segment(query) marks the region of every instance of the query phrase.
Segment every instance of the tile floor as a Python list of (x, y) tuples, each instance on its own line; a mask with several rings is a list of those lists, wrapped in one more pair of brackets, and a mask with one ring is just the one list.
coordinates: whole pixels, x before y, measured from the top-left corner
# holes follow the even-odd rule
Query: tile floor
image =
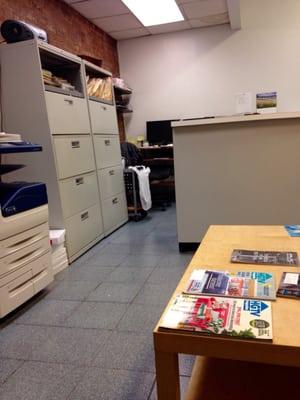
[[(59, 274), (51, 286), (0, 323), (0, 400), (156, 400), (154, 357), (152, 339), (152, 331), (166, 303), (192, 256), (190, 253), (179, 254), (177, 245), (175, 207), (173, 206), (164, 212), (154, 210), (144, 221), (128, 223), (93, 248), (79, 259), (66, 271)], [(181, 387), (183, 392), (190, 374), (194, 358), (187, 356), (180, 356)]]

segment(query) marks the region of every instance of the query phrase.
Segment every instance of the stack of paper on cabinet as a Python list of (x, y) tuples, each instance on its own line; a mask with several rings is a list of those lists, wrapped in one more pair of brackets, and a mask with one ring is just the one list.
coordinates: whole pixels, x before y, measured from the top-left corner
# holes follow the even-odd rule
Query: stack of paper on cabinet
[(61, 271), (67, 267), (68, 267), (68, 261), (67, 256), (66, 249), (64, 245), (65, 237), (65, 230), (50, 230), (50, 239), (52, 252), (51, 253), (53, 269), (54, 275)]

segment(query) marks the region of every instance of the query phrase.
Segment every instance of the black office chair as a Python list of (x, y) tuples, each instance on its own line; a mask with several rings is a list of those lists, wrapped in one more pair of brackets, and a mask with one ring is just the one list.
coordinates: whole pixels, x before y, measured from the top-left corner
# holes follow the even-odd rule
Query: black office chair
[[(171, 167), (163, 165), (151, 165), (150, 167), (151, 171), (149, 176), (151, 196), (152, 198), (152, 205), (160, 207), (164, 211), (168, 205), (170, 205), (172, 198), (172, 191), (167, 178), (171, 178), (172, 171)], [(131, 166), (139, 165), (143, 165), (143, 159), (140, 151), (138, 147), (132, 143), (126, 142), (121, 143), (121, 156), (125, 159), (125, 163), (126, 167)]]

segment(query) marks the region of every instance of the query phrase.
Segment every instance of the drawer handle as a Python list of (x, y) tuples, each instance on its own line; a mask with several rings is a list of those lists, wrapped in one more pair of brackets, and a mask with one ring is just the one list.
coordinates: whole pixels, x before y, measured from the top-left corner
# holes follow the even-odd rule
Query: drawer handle
[(105, 140), (104, 142), (106, 146), (110, 146), (111, 142), (110, 140)]
[(118, 198), (114, 198), (112, 201), (113, 204), (118, 204)]
[(115, 171), (114, 170), (110, 170), (109, 173), (110, 177), (111, 176), (115, 175)]
[(107, 110), (107, 107), (103, 106), (102, 105), (102, 110), (105, 111)]
[(63, 100), (69, 104), (69, 105), (73, 105), (74, 101), (71, 99), (66, 98)]
[(82, 214), (81, 215), (81, 221), (83, 221), (89, 218), (89, 214), (88, 211)]
[(77, 178), (75, 179), (76, 185), (80, 185), (84, 183), (84, 178), (82, 177)]
[(71, 144), (72, 148), (80, 148), (80, 141), (72, 141)]

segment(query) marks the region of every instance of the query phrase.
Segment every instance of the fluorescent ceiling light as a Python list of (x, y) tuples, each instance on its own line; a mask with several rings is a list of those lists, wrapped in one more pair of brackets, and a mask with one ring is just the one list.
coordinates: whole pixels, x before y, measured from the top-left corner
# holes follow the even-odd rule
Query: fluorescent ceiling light
[(140, 21), (144, 26), (150, 26), (163, 24), (185, 20), (175, 0), (121, 0), (132, 12)]

